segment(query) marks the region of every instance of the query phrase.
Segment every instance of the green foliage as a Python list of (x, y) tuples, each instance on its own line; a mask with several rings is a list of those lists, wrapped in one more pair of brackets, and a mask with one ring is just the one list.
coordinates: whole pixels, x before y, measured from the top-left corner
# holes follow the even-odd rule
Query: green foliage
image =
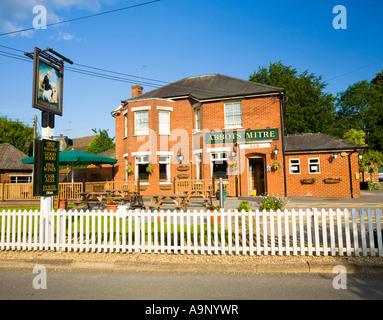
[(264, 66), (250, 76), (249, 80), (255, 82), (273, 86), (285, 88), (286, 94), (288, 98), (285, 111), (285, 134), (317, 132), (332, 134), (334, 129), (334, 124), (336, 111), (334, 103), (335, 99), (331, 94), (323, 92), (327, 85), (322, 80), (321, 76), (317, 77), (313, 74), (309, 74), (307, 70), (299, 74), (296, 69), (284, 65), (280, 62), (271, 63), (268, 67)]
[(284, 208), (287, 204), (289, 200), (288, 198), (284, 197), (264, 196), (262, 196), (259, 204), (261, 210), (265, 210), (267, 211), (274, 210), (274, 211), (279, 209), (281, 210), (285, 209)]
[(344, 139), (351, 142), (358, 144), (365, 145), (365, 139), (366, 133), (362, 130), (356, 131), (358, 130), (351, 128), (353, 129), (348, 130), (343, 136)]
[(12, 145), (27, 155), (30, 149), (23, 147), (24, 142), (30, 140), (28, 141), (33, 141), (33, 127), (30, 127), (20, 121), (16, 120), (11, 120), (4, 116), (0, 116), (0, 143), (8, 143)]
[(380, 183), (376, 182), (368, 182), (368, 190), (382, 190), (382, 187)]
[(376, 74), (376, 77), (369, 82), (365, 80), (358, 82), (349, 86), (347, 90), (338, 94), (336, 104), (337, 104), (336, 129), (338, 136), (342, 136), (348, 131), (353, 128), (358, 131), (362, 130), (366, 133), (365, 140), (366, 143), (370, 149), (374, 149), (383, 152), (383, 71)]
[(96, 139), (92, 142), (89, 145), (86, 151), (86, 152), (94, 154), (99, 154), (103, 152), (114, 148), (115, 146), (114, 141), (113, 143), (114, 138), (109, 137), (108, 130), (104, 129), (103, 130), (99, 129), (98, 128), (98, 132), (96, 129), (92, 129), (93, 132), (98, 135)]
[(250, 211), (251, 209), (248, 201), (243, 201), (239, 204), (238, 211), (240, 211), (244, 210), (246, 212)]

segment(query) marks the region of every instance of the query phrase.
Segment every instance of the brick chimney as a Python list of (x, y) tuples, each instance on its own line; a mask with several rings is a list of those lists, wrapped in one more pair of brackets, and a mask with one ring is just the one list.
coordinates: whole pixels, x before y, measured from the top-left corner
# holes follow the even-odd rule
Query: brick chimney
[(132, 98), (133, 98), (142, 94), (143, 92), (143, 87), (139, 85), (134, 85), (136, 86), (131, 86), (132, 92)]

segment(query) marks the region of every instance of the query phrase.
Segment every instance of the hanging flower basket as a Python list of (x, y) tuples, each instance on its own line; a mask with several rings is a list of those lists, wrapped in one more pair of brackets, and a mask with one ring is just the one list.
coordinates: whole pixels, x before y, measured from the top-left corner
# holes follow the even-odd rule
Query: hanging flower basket
[(133, 169), (129, 166), (131, 165), (128, 165), (126, 169), (127, 174), (129, 175), (134, 173)]
[(343, 180), (340, 178), (327, 178), (323, 179), (323, 182), (327, 184), (334, 184), (339, 183)]
[(187, 179), (189, 176), (190, 175), (185, 173), (183, 174), (179, 174), (176, 176), (180, 179)]
[(146, 168), (146, 173), (147, 171), (150, 175), (153, 171), (153, 167), (149, 164), (148, 165)]
[(279, 161), (275, 161), (272, 165), (272, 169), (276, 171), (276, 170), (280, 170), (279, 169), (282, 165)]
[(301, 184), (314, 184), (316, 180), (316, 178), (305, 178), (300, 180)]
[(184, 165), (182, 166), (178, 166), (177, 169), (179, 171), (188, 171), (189, 170), (189, 166), (188, 165)]

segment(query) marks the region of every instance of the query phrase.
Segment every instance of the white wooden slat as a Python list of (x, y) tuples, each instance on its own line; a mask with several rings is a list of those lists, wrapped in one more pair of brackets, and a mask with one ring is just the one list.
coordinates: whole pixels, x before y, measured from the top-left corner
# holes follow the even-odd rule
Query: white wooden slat
[(180, 216), (180, 244), (181, 248), (180, 249), (180, 253), (183, 254), (185, 253), (185, 249), (184, 234), (184, 219), (186, 214), (190, 214), (190, 213), (189, 209), (187, 212), (182, 212), (182, 214)]
[(285, 252), (286, 256), (289, 256), (291, 251), (290, 244), (290, 234), (289, 217), (289, 212), (286, 210), (284, 210), (284, 225), (285, 243)]
[(327, 256), (329, 251), (327, 240), (327, 217), (326, 210), (324, 209), (321, 210), (322, 229), (322, 234), (323, 252), (324, 256)]
[(193, 215), (195, 214), (195, 210), (194, 209), (193, 213), (187, 215), (186, 220), (187, 221), (186, 225), (187, 229), (186, 232), (187, 240), (186, 238), (187, 244), (187, 254), (191, 254), (191, 225), (190, 221), (191, 219), (191, 215)]
[(332, 209), (330, 209), (329, 212), (329, 219), (330, 233), (330, 237), (331, 255), (334, 256), (335, 256), (336, 252), (335, 245), (335, 238), (334, 221), (334, 213)]
[(375, 209), (376, 228), (377, 230), (377, 237), (378, 245), (377, 243), (378, 251), (378, 256), (381, 257), (383, 256), (383, 249), (382, 236), (381, 219), (381, 213), (379, 209)]
[(304, 256), (305, 254), (306, 249), (305, 245), (304, 228), (303, 218), (304, 216), (304, 211), (301, 209), (300, 208), (298, 213), (299, 219), (299, 225), (300, 239), (299, 237), (300, 243), (300, 255)]
[(358, 213), (356, 210), (357, 209), (352, 209), (352, 216), (353, 234), (353, 242), (354, 254), (355, 256), (359, 256), (361, 250), (359, 246), (358, 231), (357, 219)]
[(277, 229), (278, 247), (278, 255), (283, 255), (282, 246), (282, 214), (280, 210), (278, 209), (276, 213), (277, 221)]
[[(201, 211), (200, 213), (200, 248), (201, 246), (200, 252), (201, 254), (205, 254), (205, 241), (204, 237), (205, 229), (204, 231), (205, 223), (205, 218), (203, 213)], [(209, 231), (207, 231), (207, 238), (209, 237)], [(207, 222), (206, 226), (209, 225), (209, 220), (207, 220)], [(207, 239), (207, 243), (209, 243), (209, 240)], [(208, 217), (207, 219), (209, 219)], [(196, 213), (197, 215), (197, 212)]]
[(227, 211), (227, 215), (228, 237), (228, 254), (232, 254), (233, 250), (232, 243), (232, 211), (230, 210)]
[(360, 225), (361, 233), (362, 251), (362, 256), (367, 256), (367, 247), (366, 238), (365, 221), (365, 215), (366, 215), (364, 210), (362, 209), (360, 209)]
[(311, 256), (313, 252), (312, 239), (312, 222), (311, 216), (312, 218), (312, 211), (308, 209), (306, 211), (306, 229), (307, 235), (308, 251), (308, 255)]
[[(249, 254), (251, 257), (254, 253), (253, 238), (254, 238), (253, 231), (253, 225), (254, 213), (251, 211), (248, 212), (249, 230)], [(221, 228), (223, 227), (221, 224)]]
[(297, 236), (296, 219), (296, 214), (297, 214), (295, 210), (293, 209), (292, 208), (291, 217), (292, 231), (293, 249), (293, 254), (295, 257), (298, 253)]
[(319, 214), (316, 208), (313, 212), (314, 226), (313, 230), (314, 232), (314, 238), (315, 250), (315, 254), (316, 256), (320, 256), (321, 252), (320, 239), (319, 227), (318, 216)]
[(221, 255), (225, 254), (225, 241), (226, 243), (225, 236), (225, 227), (226, 215), (227, 211), (224, 212), (220, 214), (222, 215), (221, 219), (221, 234), (220, 238), (221, 246)]
[[(212, 212), (211, 211), (207, 211), (207, 215), (206, 219), (207, 223), (206, 227), (207, 231), (207, 254), (210, 255), (212, 251), (212, 247), (211, 230), (211, 216)], [(202, 229), (202, 226), (201, 227)]]
[(270, 230), (271, 248), (271, 255), (275, 255), (275, 233), (274, 229), (275, 225), (275, 213), (272, 209), (270, 212)]
[(344, 255), (343, 239), (342, 224), (342, 218), (340, 209), (338, 209), (336, 210), (337, 224), (337, 229), (338, 245), (339, 255), (342, 256)]
[(346, 247), (346, 254), (347, 256), (351, 256), (351, 245), (350, 232), (349, 219), (350, 219), (348, 210), (346, 209), (345, 208), (344, 213), (345, 229)]
[(367, 210), (368, 224), (368, 228), (370, 247), (370, 252), (371, 256), (375, 256), (375, 252), (374, 237), (374, 230), (372, 218), (373, 215), (371, 209), (369, 209)]
[(247, 245), (246, 247), (247, 242), (246, 221), (245, 211), (243, 209), (241, 212), (241, 219), (242, 235), (241, 233), (242, 241), (242, 254), (246, 254), (247, 250)]
[(265, 209), (262, 211), (263, 223), (262, 225), (263, 229), (264, 240), (263, 251), (264, 255), (268, 255), (268, 225), (267, 220), (268, 214)]
[(235, 210), (234, 213), (234, 231), (235, 235), (234, 239), (235, 247), (235, 254), (238, 255), (239, 253), (239, 220), (238, 218), (239, 214), (237, 210)]
[(193, 229), (194, 235), (193, 244), (194, 254), (198, 254), (198, 232), (197, 234), (198, 226), (197, 219), (197, 215), (196, 211), (193, 215)]
[(256, 228), (255, 233), (256, 231), (256, 251), (257, 255), (261, 255), (261, 250), (262, 246), (261, 244), (261, 240), (260, 235), (261, 237), (260, 221), (260, 217), (261, 213), (257, 210), (255, 213), (255, 222)]

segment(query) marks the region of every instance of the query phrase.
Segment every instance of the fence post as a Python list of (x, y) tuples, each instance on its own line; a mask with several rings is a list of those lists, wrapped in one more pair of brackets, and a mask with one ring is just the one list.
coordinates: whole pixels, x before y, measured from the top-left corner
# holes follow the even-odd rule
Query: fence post
[(5, 181), (3, 181), (2, 186), (2, 201), (5, 201)]
[(173, 188), (174, 194), (177, 194), (176, 189), (176, 177), (173, 177)]

